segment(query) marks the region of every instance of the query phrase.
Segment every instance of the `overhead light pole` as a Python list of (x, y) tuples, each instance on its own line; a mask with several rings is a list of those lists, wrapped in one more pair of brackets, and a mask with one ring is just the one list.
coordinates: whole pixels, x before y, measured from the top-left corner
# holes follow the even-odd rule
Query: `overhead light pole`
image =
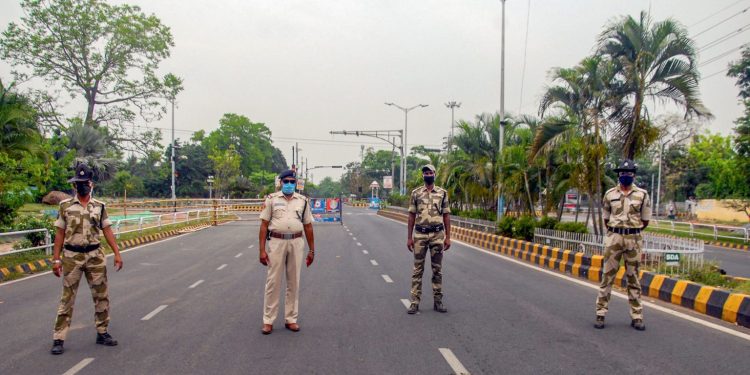
[(501, 64), (500, 87), (500, 102), (499, 125), (499, 155), (498, 160), (499, 164), (498, 183), (497, 217), (498, 222), (504, 213), (503, 184), (503, 175), (502, 171), (504, 139), (505, 116), (504, 103), (504, 87), (505, 57), (505, 4), (506, 0), (500, 0), (502, 5), (501, 22)]
[(454, 112), (456, 108), (460, 108), (461, 104), (460, 102), (452, 101), (445, 103), (445, 106), (451, 110), (451, 128), (450, 137), (448, 143), (448, 150), (450, 150), (453, 144), (454, 133), (455, 121), (454, 116)]
[(404, 149), (401, 166), (401, 184), (400, 188), (402, 196), (406, 194), (406, 183), (405, 183), (407, 175), (406, 171), (407, 167), (406, 159), (408, 156), (408, 145), (407, 141), (408, 123), (408, 112), (414, 109), (422, 107), (427, 107), (427, 104), (419, 104), (412, 107), (403, 107), (399, 105), (395, 104), (391, 102), (384, 103), (389, 106), (393, 106), (403, 111), (405, 116), (405, 123), (403, 137), (403, 147)]

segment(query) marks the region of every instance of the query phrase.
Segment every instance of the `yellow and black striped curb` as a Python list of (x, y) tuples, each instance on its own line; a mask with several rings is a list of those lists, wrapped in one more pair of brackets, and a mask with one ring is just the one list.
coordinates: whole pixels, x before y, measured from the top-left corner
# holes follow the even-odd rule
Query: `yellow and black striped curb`
[(360, 207), (365, 208), (369, 207), (369, 204), (367, 203), (347, 203), (347, 205), (354, 207)]
[(722, 247), (739, 250), (750, 251), (750, 245), (744, 245), (728, 242), (723, 242), (705, 241), (705, 243), (714, 246), (718, 247)]
[[(169, 237), (177, 235), (186, 230), (196, 230), (205, 228), (211, 226), (207, 224), (202, 224), (200, 225), (195, 225), (182, 228), (145, 236), (118, 242), (118, 246), (120, 250), (130, 248)], [(14, 266), (15, 267), (0, 268), (0, 282), (2, 281), (13, 273), (24, 274), (28, 274), (49, 269), (53, 265), (51, 258), (47, 259), (42, 259)]]
[[(732, 292), (683, 280), (674, 279), (664, 275), (640, 271), (642, 294), (691, 309), (723, 320), (750, 328), (750, 296)], [(580, 252), (575, 252), (473, 230), (452, 226), (452, 236), (456, 239), (482, 248), (527, 261), (539, 266), (570, 274), (574, 276), (596, 282), (601, 281), (603, 268), (603, 256), (599, 255), (588, 256)], [(379, 215), (403, 222), (407, 220), (407, 215), (381, 209)], [(626, 287), (625, 268), (621, 267), (616, 277), (617, 285)]]

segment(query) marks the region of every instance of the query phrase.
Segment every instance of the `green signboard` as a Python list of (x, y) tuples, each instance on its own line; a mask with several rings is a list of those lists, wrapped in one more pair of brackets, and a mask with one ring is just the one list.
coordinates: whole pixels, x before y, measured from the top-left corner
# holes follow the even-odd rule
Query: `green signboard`
[(679, 266), (680, 258), (680, 254), (678, 253), (665, 253), (664, 256), (665, 264), (668, 266)]

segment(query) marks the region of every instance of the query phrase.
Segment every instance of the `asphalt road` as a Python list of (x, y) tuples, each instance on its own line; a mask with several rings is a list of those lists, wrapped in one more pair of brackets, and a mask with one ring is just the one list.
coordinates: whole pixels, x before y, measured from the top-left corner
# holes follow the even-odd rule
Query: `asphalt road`
[[(581, 373), (654, 374), (746, 374), (750, 364), (750, 341), (646, 306), (646, 332), (630, 329), (627, 301), (613, 297), (606, 330), (593, 330), (595, 289), (456, 243), (444, 258), (444, 293), (448, 314), (440, 314), (431, 310), (428, 270), (421, 314), (408, 316), (402, 300), (408, 298), (412, 259), (405, 247), (405, 225), (377, 216), (365, 209), (348, 209), (344, 224), (316, 224), (317, 262), (302, 274), (299, 333), (287, 332), (280, 317), (271, 336), (260, 335), (265, 268), (257, 262), (257, 221), (234, 222), (138, 248), (124, 254), (125, 270), (110, 273), (112, 316), (110, 331), (121, 344), (113, 348), (94, 345), (93, 307), (86, 286), (81, 287), (64, 356), (49, 355), (52, 327), (61, 281), (50, 274), (0, 286), (0, 374), (54, 374), (80, 368), (79, 374), (122, 373), (146, 374), (205, 373), (242, 374), (448, 374), (464, 368), (473, 374), (577, 374)], [(750, 330), (730, 327), (716, 320), (707, 320), (750, 335)]]

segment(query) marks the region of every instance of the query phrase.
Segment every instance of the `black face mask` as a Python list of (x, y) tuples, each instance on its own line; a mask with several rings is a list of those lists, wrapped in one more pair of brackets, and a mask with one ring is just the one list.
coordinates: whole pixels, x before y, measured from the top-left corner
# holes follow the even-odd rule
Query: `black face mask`
[(79, 196), (83, 197), (88, 196), (91, 191), (91, 187), (88, 182), (79, 182), (77, 183), (76, 184), (76, 191)]
[(434, 184), (435, 178), (435, 176), (423, 176), (424, 181), (427, 185), (431, 185)]

